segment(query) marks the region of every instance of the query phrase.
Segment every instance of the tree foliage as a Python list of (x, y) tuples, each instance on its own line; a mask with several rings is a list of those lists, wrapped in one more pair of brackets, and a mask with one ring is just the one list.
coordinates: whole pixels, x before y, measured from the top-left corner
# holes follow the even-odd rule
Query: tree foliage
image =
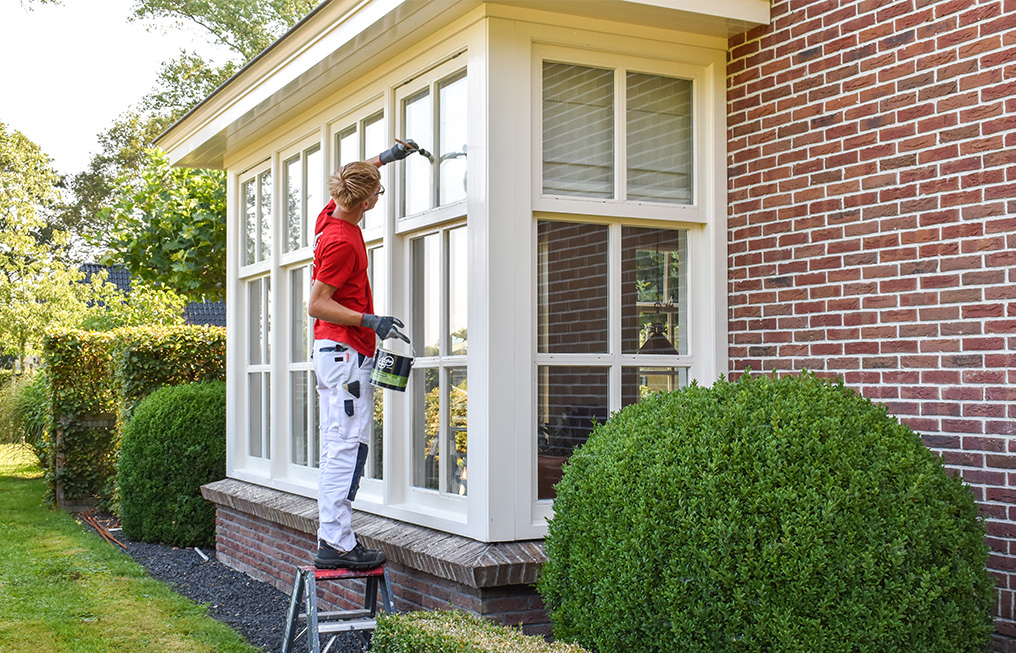
[(102, 210), (99, 216), (111, 231), (106, 244), (111, 251), (102, 259), (105, 264), (120, 263), (126, 266), (133, 276), (157, 285), (161, 284), (177, 290), (193, 299), (220, 299), (223, 295), (225, 275), (225, 223), (226, 196), (223, 171), (171, 167), (165, 154), (159, 150), (149, 150), (147, 164), (141, 174), (140, 182), (125, 177), (120, 180), (115, 204)]
[(242, 56), (245, 61), (251, 60), (305, 16), (318, 4), (318, 0), (247, 0), (239, 12), (234, 0), (136, 0), (133, 10), (135, 20), (156, 19), (168, 19), (180, 24), (190, 24), (196, 26), (214, 42), (225, 46)]

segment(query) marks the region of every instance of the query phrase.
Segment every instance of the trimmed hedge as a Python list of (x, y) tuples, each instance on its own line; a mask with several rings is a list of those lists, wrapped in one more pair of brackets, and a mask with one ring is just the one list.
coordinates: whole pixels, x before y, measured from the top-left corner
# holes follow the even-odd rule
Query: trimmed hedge
[(210, 545), (215, 541), (215, 507), (201, 496), (200, 486), (225, 477), (226, 426), (225, 382), (215, 381), (164, 387), (154, 392), (140, 403), (125, 426), (120, 450), (119, 475), (121, 522), (125, 533), (130, 539), (184, 546)]
[(945, 470), (939, 458), (912, 432), (876, 405), (843, 386), (808, 375), (796, 377), (742, 377), (736, 384), (720, 380), (711, 389), (696, 385), (625, 408), (600, 427), (566, 465), (546, 543), (548, 558), (538, 582), (558, 637), (597, 651), (779, 651), (783, 652), (930, 651), (949, 653), (986, 650), (992, 628), (993, 583), (985, 568), (988, 553), (976, 505), (968, 488)]
[(370, 652), (376, 653), (587, 653), (576, 645), (561, 642), (549, 643), (539, 637), (528, 636), (515, 629), (495, 624), (470, 613), (459, 611), (425, 611), (389, 615), (379, 614), (377, 628), (371, 641)]
[(43, 443), (42, 461), (49, 485), (49, 502), (54, 500), (60, 487), (63, 496), (84, 500), (99, 500), (116, 513), (116, 469), (120, 432), (137, 403), (155, 389), (167, 385), (225, 378), (225, 330), (219, 327), (181, 326), (124, 328), (106, 332), (72, 331), (52, 332), (45, 337), (43, 357), (46, 373), (50, 380), (52, 428)]

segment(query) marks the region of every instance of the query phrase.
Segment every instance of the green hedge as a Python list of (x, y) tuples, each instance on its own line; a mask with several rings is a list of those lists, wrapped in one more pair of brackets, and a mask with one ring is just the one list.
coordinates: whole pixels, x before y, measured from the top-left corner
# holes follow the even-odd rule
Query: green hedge
[(985, 532), (971, 493), (912, 432), (876, 405), (839, 384), (809, 376), (744, 378), (735, 383), (719, 381), (711, 388), (692, 386), (670, 394), (651, 397), (612, 416), (568, 462), (557, 493), (539, 585), (558, 637), (597, 651), (765, 651), (798, 652), (913, 651), (950, 653), (985, 651), (992, 628), (993, 581), (986, 571)]
[(497, 625), (478, 616), (460, 611), (449, 611), (421, 612), (379, 615), (377, 628), (373, 636), (370, 649), (372, 653), (586, 653), (580, 646), (561, 642), (549, 643), (540, 637), (527, 636), (515, 629)]
[(130, 539), (184, 546), (212, 545), (215, 537), (215, 506), (201, 497), (200, 486), (225, 477), (225, 382), (215, 381), (163, 387), (140, 402), (124, 428), (119, 463), (120, 511), (124, 532)]
[(106, 332), (70, 331), (49, 333), (44, 340), (43, 362), (50, 384), (52, 429), (43, 443), (43, 464), (49, 484), (49, 500), (54, 501), (58, 494), (77, 500), (99, 501), (116, 510), (115, 483), (120, 430), (139, 401), (160, 386), (225, 378), (225, 330), (218, 327), (183, 326), (125, 328)]

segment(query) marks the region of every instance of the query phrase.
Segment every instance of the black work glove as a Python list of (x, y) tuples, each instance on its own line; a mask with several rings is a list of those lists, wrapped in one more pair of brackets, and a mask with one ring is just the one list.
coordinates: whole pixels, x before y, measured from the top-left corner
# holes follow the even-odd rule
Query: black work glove
[(412, 139), (407, 139), (406, 143), (397, 143), (389, 149), (380, 153), (379, 157), (381, 164), (387, 164), (397, 160), (403, 160), (412, 153), (420, 150), (420, 148)]
[(373, 329), (381, 341), (391, 337), (396, 337), (407, 343), (411, 342), (407, 336), (398, 331), (397, 327), (405, 327), (402, 321), (392, 316), (380, 316), (364, 313), (361, 322), (361, 326)]

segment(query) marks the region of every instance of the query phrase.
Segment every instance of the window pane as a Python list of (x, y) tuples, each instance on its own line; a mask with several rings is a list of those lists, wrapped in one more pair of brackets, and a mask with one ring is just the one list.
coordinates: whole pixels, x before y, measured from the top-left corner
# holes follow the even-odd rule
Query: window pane
[(614, 71), (544, 61), (543, 70), (543, 193), (549, 195), (566, 195), (605, 198), (613, 198), (614, 120), (613, 111)]
[(367, 468), (367, 478), (383, 479), (383, 456), (384, 450), (383, 441), (384, 419), (383, 421), (384, 392), (378, 389), (373, 389), (373, 417), (369, 451), (369, 464)]
[(444, 205), (466, 198), (467, 102), (467, 90), (466, 77), (464, 76), (444, 82), (439, 87), (439, 125), (440, 145), (438, 153), (440, 160), (439, 179), (440, 177), (439, 204)]
[[(433, 207), (432, 165), (425, 157), (417, 155), (408, 157), (404, 162), (405, 184), (404, 215), (410, 215), (424, 211)], [(420, 147), (433, 152), (433, 121), (432, 106), (429, 89), (404, 100), (405, 130), (403, 140), (409, 138), (414, 140)]]
[(462, 227), (448, 231), (448, 238), (449, 330), (450, 340), (448, 346), (449, 355), (465, 355), (467, 351), (468, 337), (467, 328), (468, 306), (468, 258), (467, 227)]
[(271, 362), (271, 281), (270, 277), (263, 277), (262, 308), (262, 319), (264, 327), (262, 345), (262, 355), (263, 361), (266, 365)]
[(540, 366), (538, 373), (539, 396), (538, 418), (539, 422), (538, 437), (537, 483), (539, 499), (553, 499), (556, 495), (553, 487), (561, 478), (561, 467), (574, 450), (588, 439), (596, 423), (604, 423), (608, 415), (607, 390), (608, 368), (571, 366)]
[(311, 229), (308, 225), (309, 219), (316, 216), (316, 212), (323, 208), (326, 203), (323, 199), (324, 195), (323, 189), (324, 183), (323, 157), (320, 146), (315, 146), (307, 151), (305, 173), (304, 187), (306, 191), (306, 199), (301, 218), (301, 247), (306, 247), (311, 244), (310, 239)]
[(244, 209), (245, 222), (244, 237), (244, 255), (243, 264), (247, 265), (255, 263), (256, 257), (256, 242), (258, 225), (257, 208), (257, 191), (254, 179), (243, 184)]
[(656, 201), (689, 204), (693, 201), (692, 188), (693, 159), (692, 126), (692, 82), (688, 80), (635, 73), (627, 73), (627, 199)]
[(607, 226), (554, 222), (540, 222), (538, 228), (538, 332), (540, 353), (606, 353), (608, 340), (608, 230)]
[(386, 250), (382, 245), (368, 250), (369, 268), (368, 272), (370, 285), (373, 295), (375, 314), (390, 314), (387, 292), (387, 261)]
[(622, 407), (637, 403), (653, 394), (670, 392), (688, 385), (688, 368), (680, 367), (622, 367)]
[(448, 493), (462, 495), (467, 495), (467, 413), (468, 397), (466, 368), (451, 368), (449, 372), (449, 392), (448, 403), (449, 417), (448, 442), (445, 449), (450, 452), (448, 470)]
[(337, 156), (336, 167), (338, 169), (347, 164), (354, 161), (359, 160), (359, 142), (357, 136), (357, 127), (355, 125), (339, 133), (336, 137), (337, 142), (336, 147), (336, 152)]
[[(363, 121), (363, 132), (364, 150), (360, 156), (363, 161), (371, 158), (391, 146), (387, 141), (386, 127), (383, 113), (379, 112)], [(379, 197), (378, 201), (374, 208), (367, 212), (364, 217), (364, 229), (370, 229), (383, 227), (385, 217), (388, 213), (388, 200), (389, 196), (387, 193)]]
[(303, 190), (302, 185), (302, 159), (298, 156), (284, 162), (284, 183), (286, 190), (286, 251), (292, 251), (299, 248), (301, 243)]
[(266, 172), (259, 175), (260, 186), (259, 234), (260, 232), (257, 261), (267, 260), (271, 255), (272, 211), (272, 176), (270, 172)]
[(316, 390), (317, 386), (316, 374), (314, 370), (308, 370), (309, 377), (308, 388), (312, 405), (308, 415), (309, 423), (308, 427), (310, 436), (310, 446), (311, 467), (319, 468), (320, 450), (319, 415), (320, 415), (320, 396)]
[(248, 282), (248, 336), (249, 344), (248, 365), (257, 365), (263, 363), (262, 354), (264, 346), (265, 329), (262, 320), (263, 313), (261, 292), (262, 288), (261, 278)]
[(291, 362), (308, 362), (309, 348), (309, 321), (307, 299), (309, 292), (309, 268), (306, 266), (290, 270), (291, 340)]
[(255, 457), (262, 457), (263, 453), (262, 440), (262, 422), (264, 418), (262, 414), (262, 374), (258, 372), (248, 373), (248, 455)]
[(440, 311), (441, 305), (440, 234), (431, 234), (413, 241), (413, 277), (414, 281), (413, 304), (413, 338), (417, 354), (424, 356), (440, 356)]
[(292, 462), (297, 465), (307, 465), (309, 452), (308, 443), (309, 428), (308, 419), (308, 372), (304, 370), (290, 372), (292, 397), (291, 406), (291, 434)]
[(622, 352), (628, 354), (687, 354), (687, 231), (680, 230), (634, 228), (624, 227), (622, 233)]
[(413, 486), (436, 490), (439, 490), (440, 396), (439, 370), (434, 368), (413, 370), (414, 415), (414, 469)]

